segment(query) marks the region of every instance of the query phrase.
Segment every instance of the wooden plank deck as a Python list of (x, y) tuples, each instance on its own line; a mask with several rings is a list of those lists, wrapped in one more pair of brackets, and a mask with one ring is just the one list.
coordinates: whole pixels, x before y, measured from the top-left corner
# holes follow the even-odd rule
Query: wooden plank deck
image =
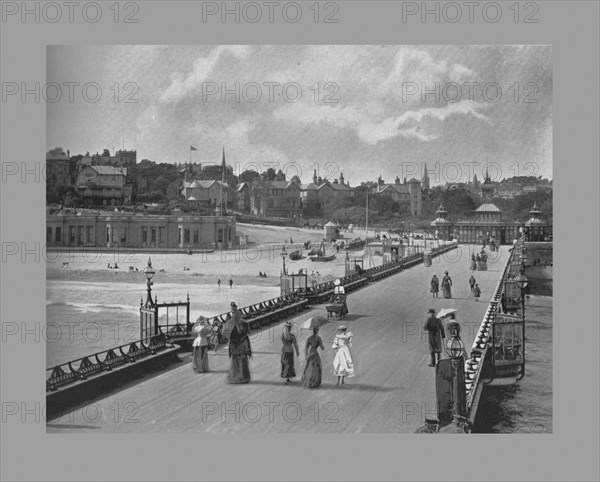
[[(477, 303), (468, 288), (470, 247), (462, 246), (462, 257), (457, 259), (457, 250), (435, 259), (431, 267), (419, 265), (348, 295), (349, 314), (343, 321), (354, 334), (352, 353), (356, 363), (356, 375), (343, 386), (335, 387), (336, 379), (332, 369), (333, 351), (330, 346), (338, 324), (337, 318), (321, 329), (325, 349), (323, 353), (323, 385), (317, 389), (304, 389), (299, 382), (304, 365), (303, 346), (308, 333), (297, 331), (302, 357), (296, 359), (297, 381), (287, 386), (280, 377), (281, 323), (252, 335), (253, 358), (251, 362), (252, 382), (246, 385), (229, 385), (225, 381), (229, 364), (226, 347), (209, 355), (211, 373), (197, 374), (191, 370), (190, 355), (184, 355), (182, 365), (142, 381), (47, 423), (48, 433), (147, 432), (216, 432), (220, 433), (287, 432), (297, 433), (412, 432), (423, 424), (425, 416), (436, 417), (434, 369), (428, 367), (429, 357), (425, 333), (421, 330), (428, 308), (456, 308), (458, 321), (462, 324), (465, 344), (470, 345), (479, 326), (508, 255), (504, 247), (502, 256), (490, 256), (487, 272), (473, 272), (483, 293)], [(434, 273), (441, 279), (446, 268), (453, 279), (453, 300), (432, 299), (428, 283)], [(290, 321), (298, 324), (314, 314), (326, 315), (325, 305), (319, 305)]]

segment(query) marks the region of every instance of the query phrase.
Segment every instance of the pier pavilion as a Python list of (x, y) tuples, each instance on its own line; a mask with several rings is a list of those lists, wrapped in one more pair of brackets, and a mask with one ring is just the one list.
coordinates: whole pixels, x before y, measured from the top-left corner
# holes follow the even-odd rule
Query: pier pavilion
[(233, 248), (236, 244), (236, 222), (234, 217), (226, 216), (202, 216), (182, 214), (166, 215), (155, 215), (114, 212), (97, 213), (80, 212), (68, 213), (48, 214), (46, 220), (47, 229), (46, 240), (48, 246), (91, 247), (109, 247), (182, 249), (203, 248)]
[(436, 213), (437, 217), (430, 225), (435, 229), (438, 238), (447, 240), (456, 239), (461, 243), (474, 244), (489, 238), (495, 238), (496, 242), (502, 244), (512, 244), (513, 240), (521, 237), (522, 232), (528, 240), (543, 241), (551, 232), (548, 223), (540, 218), (541, 213), (536, 204), (530, 209), (531, 219), (524, 224), (516, 220), (510, 221), (503, 219), (501, 211), (494, 204), (486, 203), (477, 208), (472, 218), (460, 220), (453, 222), (447, 219), (447, 212), (441, 203)]

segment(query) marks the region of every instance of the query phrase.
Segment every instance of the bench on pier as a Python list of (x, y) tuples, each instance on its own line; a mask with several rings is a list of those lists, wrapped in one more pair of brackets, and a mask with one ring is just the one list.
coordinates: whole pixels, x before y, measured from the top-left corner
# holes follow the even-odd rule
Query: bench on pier
[(149, 338), (113, 348), (61, 364), (47, 370), (46, 388), (47, 392), (53, 392), (63, 387), (93, 378), (103, 374), (133, 363), (171, 348), (173, 346), (168, 344), (163, 333)]

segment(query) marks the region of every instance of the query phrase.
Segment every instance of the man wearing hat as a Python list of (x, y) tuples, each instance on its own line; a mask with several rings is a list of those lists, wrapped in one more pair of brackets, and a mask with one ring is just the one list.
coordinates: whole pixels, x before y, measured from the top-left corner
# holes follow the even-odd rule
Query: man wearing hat
[(443, 342), (443, 338), (445, 338), (445, 331), (442, 323), (435, 315), (435, 310), (431, 307), (428, 311), (429, 316), (424, 325), (424, 330), (428, 332), (428, 340), (431, 360), (429, 366), (433, 368), (436, 364), (436, 354), (438, 362), (441, 358), (441, 355)]

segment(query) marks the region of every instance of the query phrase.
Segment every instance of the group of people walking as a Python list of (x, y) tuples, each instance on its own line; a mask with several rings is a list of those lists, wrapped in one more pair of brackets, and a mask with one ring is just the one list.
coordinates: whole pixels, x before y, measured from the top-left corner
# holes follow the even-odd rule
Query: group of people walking
[[(446, 270), (444, 276), (442, 279), (441, 284), (443, 292), (444, 298), (448, 299), (452, 298), (452, 280), (449, 274)], [(481, 294), (481, 290), (476, 281), (475, 277), (472, 274), (469, 279), (469, 283), (471, 292), (474, 296), (476, 301), (478, 301)], [(430, 290), (433, 298), (438, 298), (438, 296), (440, 285), (440, 281), (438, 277), (434, 274), (430, 282)]]
[[(301, 381), (303, 388), (316, 388), (321, 385), (322, 377), (322, 364), (318, 349), (325, 350), (324, 344), (319, 334), (319, 327), (314, 326), (312, 330), (312, 335), (307, 338), (304, 353), (306, 362)], [(345, 384), (345, 378), (354, 376), (354, 364), (350, 349), (352, 345), (353, 334), (347, 330), (346, 325), (340, 325), (332, 346), (335, 351), (333, 363), (333, 369), (337, 379), (337, 385)], [(299, 357), (299, 351), (295, 335), (291, 331), (292, 323), (287, 320), (284, 324), (282, 336), (281, 377), (286, 379), (286, 383), (290, 383), (290, 379), (296, 376), (294, 365), (294, 351)]]
[[(252, 351), (249, 336), (249, 325), (243, 320), (235, 302), (231, 302), (232, 315), (226, 324), (224, 331), (228, 336), (230, 365), (227, 378), (227, 382), (231, 384), (238, 384), (249, 383), (251, 379), (249, 361), (252, 356)], [(322, 377), (322, 364), (318, 349), (325, 350), (324, 344), (319, 334), (319, 327), (315, 325), (312, 329), (312, 335), (307, 338), (304, 353), (306, 362), (301, 379), (302, 386), (308, 388), (316, 388), (321, 385)], [(353, 335), (345, 325), (340, 325), (332, 346), (335, 351), (333, 363), (333, 369), (337, 378), (337, 385), (345, 384), (345, 378), (354, 376), (354, 362), (350, 351)], [(292, 331), (292, 322), (285, 321), (281, 337), (282, 346), (281, 351), (281, 376), (287, 385), (296, 377), (295, 358), (300, 356), (296, 335)], [(208, 359), (209, 337), (212, 333), (212, 328), (205, 317), (200, 317), (194, 329), (197, 336), (193, 343), (192, 369), (198, 373), (203, 373), (209, 371)]]
[[(442, 279), (441, 284), (443, 292), (444, 298), (452, 298), (451, 288), (452, 286), (452, 280), (449, 274), (446, 270), (444, 276)], [(439, 278), (434, 274), (431, 280), (430, 285), (430, 290), (433, 298), (438, 298), (440, 283)]]

